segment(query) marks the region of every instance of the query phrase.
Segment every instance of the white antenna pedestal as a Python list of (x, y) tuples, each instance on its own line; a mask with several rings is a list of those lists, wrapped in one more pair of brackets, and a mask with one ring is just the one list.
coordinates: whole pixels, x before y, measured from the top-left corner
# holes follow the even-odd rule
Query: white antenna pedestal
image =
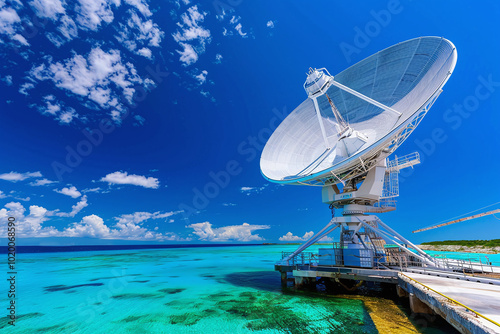
[[(334, 243), (335, 257), (333, 264), (338, 265), (361, 267), (375, 267), (379, 263), (391, 263), (391, 254), (395, 254), (394, 250), (399, 254), (406, 254), (405, 257), (398, 256), (399, 261), (403, 257), (415, 265), (437, 267), (438, 265), (434, 259), (380, 220), (379, 218), (371, 213), (380, 213), (395, 210), (395, 197), (399, 196), (398, 177), (399, 170), (420, 163), (419, 153), (415, 153), (390, 161), (383, 160), (364, 175), (350, 180), (345, 185), (341, 193), (335, 185), (324, 186), (322, 193), (324, 203), (330, 204), (331, 208), (342, 209), (342, 217), (334, 217), (326, 226), (291, 254), (283, 259), (280, 264), (287, 265), (291, 259), (303, 252), (310, 246), (328, 235), (340, 227), (340, 243)], [(358, 190), (357, 184), (362, 182)], [(392, 245), (392, 250), (386, 246)]]

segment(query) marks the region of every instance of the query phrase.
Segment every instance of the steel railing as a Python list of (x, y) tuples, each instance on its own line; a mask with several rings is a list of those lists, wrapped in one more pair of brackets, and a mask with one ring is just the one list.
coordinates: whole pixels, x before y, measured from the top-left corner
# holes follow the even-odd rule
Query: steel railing
[[(374, 256), (356, 256), (363, 263), (369, 262), (373, 260), (373, 269), (385, 270), (389, 269), (401, 271), (406, 271), (417, 268), (425, 272), (435, 270), (443, 270), (458, 273), (468, 274), (474, 276), (474, 274), (485, 275), (495, 273), (500, 275), (500, 263), (495, 263), (488, 260), (486, 261), (481, 257), (471, 257), (464, 259), (458, 259), (450, 258), (445, 255), (433, 256), (436, 266), (434, 267), (424, 263), (420, 260), (410, 255), (386, 252), (386, 254), (378, 254)], [(305, 266), (324, 266), (319, 264), (322, 257), (318, 254), (313, 252), (302, 252), (287, 260), (287, 265), (294, 266), (298, 265)], [(343, 266), (343, 256), (338, 257), (335, 253), (335, 266)], [(293, 252), (282, 252), (282, 260), (290, 256)], [(339, 243), (335, 243), (333, 250), (337, 249), (346, 249)], [(327, 256), (332, 256), (332, 254), (328, 254)]]

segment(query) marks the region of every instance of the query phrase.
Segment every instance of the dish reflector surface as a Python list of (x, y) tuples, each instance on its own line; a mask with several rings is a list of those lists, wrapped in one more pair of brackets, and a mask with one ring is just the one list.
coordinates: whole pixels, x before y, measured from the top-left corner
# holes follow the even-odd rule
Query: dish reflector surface
[[(268, 180), (280, 183), (300, 183), (332, 176), (337, 173), (345, 173), (359, 164), (361, 159), (378, 154), (382, 160), (393, 151), (397, 146), (384, 156), (381, 152), (387, 148), (391, 140), (420, 113), (417, 112), (433, 97), (437, 95), (453, 71), (457, 56), (454, 45), (446, 39), (437, 37), (421, 37), (396, 44), (365, 59), (334, 76), (335, 81), (393, 109), (402, 115), (379, 107), (331, 84), (324, 95), (317, 96), (317, 105), (320, 115), (318, 119), (314, 98), (310, 96), (303, 102), (282, 122), (269, 139), (263, 151), (260, 163), (262, 172)], [(327, 97), (328, 95), (343, 118), (353, 130), (357, 131), (364, 139), (353, 146), (358, 151), (346, 151), (338, 135), (339, 127)], [(325, 131), (326, 141), (321, 131), (320, 120)]]

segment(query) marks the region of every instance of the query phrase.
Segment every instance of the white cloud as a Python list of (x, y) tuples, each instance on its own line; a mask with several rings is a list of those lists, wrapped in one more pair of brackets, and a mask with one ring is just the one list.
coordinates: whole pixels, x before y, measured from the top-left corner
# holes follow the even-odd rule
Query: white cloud
[(150, 59), (152, 58), (152, 50), (148, 47), (159, 47), (164, 34), (156, 23), (151, 20), (144, 20), (134, 11), (128, 11), (131, 17), (127, 20), (127, 24), (119, 23), (119, 29), (117, 29), (117, 34), (115, 38), (130, 51)]
[[(88, 98), (104, 109), (111, 109), (114, 111), (123, 107), (118, 101), (120, 91), (130, 102), (135, 92), (134, 84), (141, 84), (145, 83), (137, 74), (135, 67), (130, 63), (123, 63), (120, 55), (120, 51), (112, 49), (106, 52), (99, 47), (94, 47), (86, 57), (75, 53), (73, 57), (61, 62), (53, 62), (51, 57), (46, 57), (46, 62), (38, 66), (32, 68), (30, 72), (32, 78), (40, 81), (51, 80), (55, 86), (61, 89), (74, 94), (83, 98)], [(68, 123), (76, 114), (73, 109), (68, 109), (58, 117), (62, 123)]]
[(21, 173), (10, 171), (12, 172), (0, 174), (0, 179), (3, 180), (14, 182), (21, 181), (25, 180), (29, 178), (35, 178), (42, 177), (42, 174), (39, 172), (31, 172)]
[(216, 99), (212, 96), (211, 96), (210, 92), (202, 90), (201, 89), (200, 94), (209, 99), (210, 99), (210, 101), (215, 103), (216, 101)]
[(243, 24), (239, 23), (235, 26), (235, 30), (241, 35), (239, 36), (246, 37), (247, 35), (247, 33), (244, 33), (242, 30), (242, 25)]
[[(152, 80), (142, 76), (141, 69), (145, 75), (150, 71), (144, 66), (138, 67), (137, 55), (153, 60), (161, 55), (160, 48), (165, 34), (154, 20), (152, 4), (147, 0), (42, 0), (10, 1), (0, 0), (0, 45), (13, 48), (29, 63), (33, 65), (27, 76), (19, 76), (20, 82), (15, 82), (17, 91), (31, 99), (30, 106), (55, 119), (61, 124), (75, 123), (75, 119), (84, 123), (95, 118), (102, 119), (104, 115), (91, 112), (105, 110), (119, 124), (127, 105), (131, 103), (138, 86), (147, 89), (152, 85)], [(39, 82), (47, 82), (43, 90), (47, 91), (60, 89), (72, 100), (66, 100), (61, 95), (59, 103), (51, 103), (41, 102), (39, 92), (32, 89), (43, 85)], [(25, 47), (34, 40), (46, 38), (51, 42), (40, 55)], [(104, 43), (101, 37), (102, 32), (116, 36), (120, 43)], [(199, 45), (191, 44), (195, 55), (203, 50)], [(15, 62), (5, 63), (4, 68), (14, 70)], [(183, 59), (193, 61), (198, 59), (186, 54)], [(8, 84), (12, 84), (12, 80), (0, 78)], [(32, 33), (35, 29), (39, 32), (35, 38)], [(89, 109), (78, 108), (80, 104)], [(126, 47), (132, 54), (121, 48)], [(172, 33), (180, 29), (173, 28)], [(51, 29), (40, 29), (43, 26)], [(37, 26), (37, 18), (41, 25)]]
[[(174, 33), (172, 35), (174, 39), (183, 49), (182, 51), (176, 50), (181, 56), (180, 61), (186, 66), (198, 61), (198, 54), (204, 52), (206, 43), (210, 43), (211, 39), (211, 34), (209, 30), (204, 28), (200, 24), (204, 19), (206, 13), (202, 13), (198, 11), (198, 7), (196, 5), (189, 8), (186, 13), (184, 13), (180, 16), (181, 21), (177, 23), (179, 29)], [(196, 44), (195, 48), (192, 44), (187, 43), (188, 41)]]
[(184, 66), (187, 66), (191, 64), (196, 62), (198, 59), (198, 55), (191, 45), (186, 43), (178, 43), (183, 47), (183, 51), (175, 50), (181, 55), (180, 60)]
[(87, 196), (85, 195), (84, 195), (79, 202), (72, 206), (72, 208), (71, 212), (67, 213), (61, 212), (56, 212), (55, 215), (61, 217), (74, 217), (84, 208), (88, 206), (87, 200)]
[(38, 106), (38, 109), (42, 114), (50, 116), (59, 121), (60, 124), (67, 124), (71, 122), (75, 118), (79, 117), (73, 108), (65, 107), (63, 103), (56, 101), (54, 95), (48, 95), (43, 98), (45, 102), (45, 106)]
[(237, 23), (242, 18), (240, 17), (232, 16), (230, 20), (230, 23), (233, 24)]
[[(306, 241), (310, 239), (314, 234), (314, 231), (309, 231), (311, 232), (307, 232), (301, 237), (293, 235), (293, 233), (289, 232), (278, 239), (281, 241), (293, 242), (300, 241)], [(319, 242), (332, 242), (333, 240), (330, 236), (326, 236), (320, 239), (319, 238)]]
[(29, 185), (34, 186), (43, 186), (55, 183), (57, 183), (57, 181), (47, 180), (49, 179), (44, 178), (43, 179), (39, 179), (33, 182), (29, 183)]
[(77, 198), (81, 196), (81, 194), (74, 185), (69, 188), (67, 186), (60, 190), (56, 189), (54, 189), (55, 192), (69, 196), (73, 198)]
[(206, 70), (201, 71), (198, 75), (194, 76), (194, 77), (197, 81), (198, 79), (198, 81), (200, 85), (204, 83), (205, 83), (206, 79), (206, 77), (208, 73)]
[(220, 54), (216, 54), (215, 58), (215, 62), (216, 64), (220, 64), (222, 62), (223, 56)]
[[(91, 50), (87, 59), (80, 55), (76, 55), (72, 58), (67, 60), (63, 63), (59, 62), (51, 63), (47, 66), (43, 64), (33, 69), (32, 74), (39, 80), (45, 80), (49, 79), (53, 81), (57, 87), (65, 89), (75, 94), (85, 96), (90, 94), (92, 88), (98, 85), (106, 87), (113, 80), (118, 80), (122, 81), (128, 72), (125, 67), (121, 62), (120, 54), (118, 50), (110, 50), (108, 54), (98, 47)], [(127, 87), (128, 83), (123, 86)]]
[(274, 25), (275, 26), (273, 21), (271, 20), (269, 20), (266, 25), (268, 27), (272, 29), (273, 27), (274, 29)]
[(59, 14), (64, 14), (65, 10), (60, 0), (34, 0), (29, 3), (37, 15), (42, 18), (56, 19)]
[[(249, 37), (247, 33), (243, 32), (243, 26), (241, 22), (240, 23), (241, 17), (239, 16), (235, 16), (233, 15), (229, 21), (229, 23), (234, 29), (241, 37), (245, 38)], [(222, 32), (223, 36), (230, 36), (234, 35), (233, 30), (232, 32), (231, 27), (225, 28), (227, 27), (223, 27), (223, 31)], [(217, 18), (222, 21), (224, 19), (224, 15), (222, 16), (218, 16)]]
[(150, 59), (152, 58), (152, 51), (148, 48), (144, 47), (140, 49), (137, 52), (138, 54)]
[(11, 75), (7, 75), (3, 78), (0, 79), (5, 82), (8, 86), (11, 86), (13, 83), (12, 79), (13, 79)]
[(259, 187), (249, 187), (245, 186), (240, 188), (240, 192), (243, 193), (244, 193), (247, 195), (256, 194), (260, 193), (267, 188), (268, 184), (264, 184), (263, 186)]
[(222, 8), (221, 6), (220, 10), (220, 14), (216, 15), (216, 17), (219, 21), (223, 21), (227, 14), (223, 6)]
[(211, 37), (210, 31), (206, 29), (198, 24), (203, 21), (206, 13), (199, 13), (197, 6), (193, 6), (186, 12), (181, 15), (181, 21), (176, 24), (181, 28), (172, 35), (176, 42), (186, 41), (197, 40), (203, 41)]
[(0, 190), (0, 199), (2, 199), (7, 197), (9, 196), (5, 195), (5, 193), (2, 193), (4, 192)]
[(114, 218), (119, 222), (117, 223), (125, 225), (131, 223), (137, 224), (150, 219), (164, 219), (180, 213), (183, 211), (173, 211), (161, 213), (160, 211), (152, 213), (148, 212), (136, 212), (132, 214), (124, 214), (120, 216)]
[(197, 223), (186, 226), (195, 230), (192, 232), (200, 238), (198, 240), (219, 242), (230, 241), (239, 241), (243, 242), (265, 240), (257, 234), (252, 234), (252, 232), (256, 230), (269, 229), (270, 225), (251, 225), (247, 223), (240, 225), (235, 225), (216, 228), (212, 228), (212, 224), (208, 222), (201, 223)]
[(59, 114), (59, 116), (57, 118), (60, 124), (68, 124), (72, 122), (72, 120), (78, 116), (72, 108), (70, 108)]
[(16, 235), (24, 237), (45, 237), (57, 235), (58, 231), (51, 227), (42, 227), (43, 223), (49, 219), (50, 212), (46, 209), (42, 207), (34, 205), (29, 207), (29, 214), (25, 216), (26, 210), (20, 202), (11, 202), (6, 204), (4, 208), (0, 209), (0, 228), (4, 229), (7, 225), (7, 217), (12, 216), (16, 218)]
[(11, 2), (8, 6), (3, 0), (0, 3), (0, 44), (7, 43), (3, 39), (4, 35), (5, 36), (15, 42), (14, 45), (29, 45), (28, 41), (23, 36), (19, 34), (23, 29), (21, 21), (22, 21), (16, 9), (19, 9), (24, 6), (19, 1), (15, 2)]
[(135, 126), (141, 126), (145, 123), (146, 119), (143, 117), (139, 115), (136, 115), (133, 117), (135, 121), (133, 124)]
[(28, 96), (28, 91), (34, 88), (34, 84), (32, 83), (25, 83), (20, 86), (19, 93), (24, 94), (22, 95)]
[(111, 23), (114, 18), (113, 12), (111, 7), (112, 5), (119, 6), (119, 1), (93, 0), (78, 0), (79, 3), (75, 6), (75, 10), (77, 14), (76, 20), (78, 23), (81, 29), (97, 31), (103, 21), (106, 23)]
[(9, 7), (5, 7), (4, 8), (5, 4), (2, 0), (0, 3), (0, 34), (3, 34), (11, 36), (15, 34), (17, 29), (16, 25), (21, 22), (21, 20), (15, 9)]
[(65, 44), (66, 41), (60, 36), (55, 33), (51, 32), (47, 32), (46, 35), (47, 39), (51, 42), (58, 48), (64, 44)]
[(229, 31), (225, 28), (223, 28), (223, 33), (222, 31), (223, 36), (229, 36), (233, 35), (233, 32), (231, 31)]
[[(37, 16), (43, 19), (49, 19), (53, 21), (57, 30), (64, 38), (52, 32), (46, 34), (47, 38), (58, 47), (68, 41), (73, 39), (78, 36), (78, 29), (86, 31), (96, 31), (100, 28), (102, 23), (111, 23), (114, 18), (112, 7), (117, 7), (121, 4), (119, 0), (81, 0), (69, 2), (58, 0), (34, 0), (29, 3)], [(74, 16), (75, 20), (67, 14), (66, 6), (70, 12), (75, 12)]]
[(110, 228), (104, 224), (104, 222), (102, 218), (94, 214), (92, 215), (83, 217), (80, 223), (74, 223), (63, 231), (62, 235), (70, 237), (84, 237), (105, 238), (109, 237), (110, 233)]
[(67, 217), (71, 217), (86, 206), (86, 201), (82, 200), (74, 206), (72, 212), (68, 214), (50, 211), (40, 206), (33, 205), (29, 207), (29, 214), (25, 215), (26, 209), (18, 202), (11, 202), (6, 204), (4, 208), (0, 209), (0, 229), (5, 229), (7, 225), (7, 219), (10, 215), (16, 217), (16, 231), (18, 236), (23, 237), (87, 237), (109, 239), (144, 240), (167, 241), (190, 241), (190, 238), (181, 238), (177, 234), (170, 232), (160, 233), (154, 232), (144, 227), (140, 226), (145, 219), (157, 219), (169, 217), (179, 212), (169, 212), (163, 213), (157, 212), (152, 214), (144, 213), (137, 213), (130, 215), (124, 215), (114, 218), (119, 221), (115, 226), (111, 227), (107, 226), (102, 218), (94, 214), (83, 217), (80, 222), (76, 222), (61, 230), (58, 230), (52, 226), (44, 226), (44, 223), (49, 220), (51, 216)]
[(326, 236), (324, 237), (320, 239), (319, 238), (319, 242), (332, 242), (334, 239), (332, 237)]
[(30, 45), (26, 39), (26, 38), (19, 34), (16, 34), (12, 36), (12, 39), (18, 42), (23, 45), (28, 46)]
[(125, 0), (126, 3), (136, 8), (146, 17), (148, 17), (152, 15), (152, 14), (147, 3), (145, 1), (139, 0)]
[(95, 187), (97, 188), (93, 188), (83, 189), (82, 192), (85, 193), (92, 192), (99, 193), (101, 189), (100, 187)]
[(305, 241), (312, 237), (314, 235), (313, 231), (309, 231), (311, 232), (306, 232), (303, 237), (296, 236), (289, 232), (278, 239), (281, 241), (286, 241), (290, 242), (295, 241)]
[(153, 232), (142, 226), (142, 222), (152, 219), (165, 219), (183, 211), (178, 211), (174, 212), (163, 212), (165, 213), (157, 212), (153, 213), (145, 212), (136, 212), (132, 214), (125, 214), (114, 218), (118, 221), (109, 235), (109, 238), (118, 239), (140, 240), (177, 241), (187, 241), (191, 239), (182, 239), (174, 233), (168, 232), (164, 234)]
[(143, 239), (148, 240), (182, 240), (178, 236), (172, 233), (162, 234), (153, 232), (142, 226), (142, 222), (152, 219), (163, 219), (167, 222), (167, 218), (179, 213), (183, 211), (177, 211), (175, 212), (163, 212), (165, 213), (157, 212), (153, 213), (147, 212), (136, 212), (132, 214), (125, 214), (115, 218), (117, 222), (110, 234), (110, 238), (139, 240)]
[(78, 36), (78, 29), (77, 25), (74, 20), (70, 17), (66, 15), (65, 15), (63, 16), (62, 16), (60, 20), (59, 19), (60, 24), (57, 28), (58, 31), (68, 40), (70, 40)]
[(100, 181), (107, 182), (110, 184), (126, 184), (140, 186), (147, 188), (157, 189), (159, 186), (159, 182), (157, 178), (131, 174), (129, 176), (127, 172), (116, 171), (118, 172), (111, 173), (100, 179)]
[(57, 104), (53, 104), (49, 101), (46, 102), (47, 105), (45, 110), (43, 111), (52, 115), (56, 115), (61, 109), (61, 106)]
[[(75, 1), (55, 0), (33, 0), (29, 3), (37, 16), (44, 19), (47, 18), (52, 20), (61, 36), (51, 32), (46, 34), (47, 38), (58, 47), (70, 40), (78, 36), (78, 30), (89, 31), (97, 31), (104, 26), (112, 23), (115, 19), (115, 13), (121, 20), (125, 14), (115, 11), (121, 4), (122, 0), (79, 0)], [(119, 32), (117, 38), (125, 46), (138, 55), (137, 50), (142, 48), (136, 48), (136, 42), (141, 43), (141, 40), (148, 39), (149, 45), (153, 45), (158, 46), (163, 35), (158, 26), (150, 20), (146, 19), (153, 15), (146, 0), (124, 0), (123, 2), (127, 4), (130, 8), (124, 13), (131, 14), (131, 18), (124, 24), (120, 22), (114, 26)], [(71, 18), (68, 12), (71, 13)]]

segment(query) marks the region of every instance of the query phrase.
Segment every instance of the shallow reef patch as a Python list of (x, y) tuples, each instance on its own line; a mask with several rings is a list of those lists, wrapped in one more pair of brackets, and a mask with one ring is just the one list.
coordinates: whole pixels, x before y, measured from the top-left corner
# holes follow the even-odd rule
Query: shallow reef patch
[[(33, 312), (34, 313), (30, 313), (18, 315), (16, 317), (16, 322), (32, 318), (40, 317), (44, 315), (43, 313)], [(12, 326), (7, 323), (11, 320), (10, 319), (6, 317), (2, 317), (0, 320), (0, 329), (10, 326)]]
[(169, 294), (176, 294), (182, 292), (186, 290), (185, 288), (165, 288), (158, 290), (159, 292)]
[(162, 294), (156, 293), (125, 293), (121, 294), (114, 295), (110, 298), (119, 299), (151, 299), (162, 298), (163, 296)]
[(88, 284), (70, 285), (72, 286), (66, 285), (56, 285), (44, 287), (44, 290), (47, 292), (51, 292), (67, 290), (73, 289), (81, 287), (90, 286), (101, 286), (104, 284), (102, 283), (86, 283)]

